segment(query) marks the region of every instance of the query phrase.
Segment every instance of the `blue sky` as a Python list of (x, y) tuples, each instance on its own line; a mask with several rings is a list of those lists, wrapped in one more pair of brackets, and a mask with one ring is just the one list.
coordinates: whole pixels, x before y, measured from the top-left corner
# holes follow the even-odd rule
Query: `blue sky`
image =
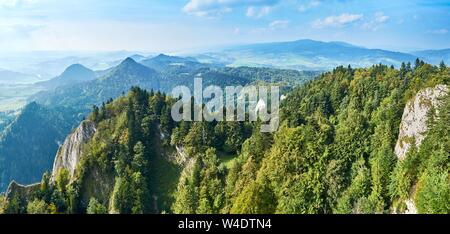
[(366, 47), (392, 49), (404, 51), (419, 49), (427, 49), (450, 48), (450, 0), (427, 1), (423, 0), (391, 0), (371, 1), (349, 0), (127, 0), (0, 0), (0, 51), (60, 50), (65, 51), (101, 51), (124, 50), (156, 52), (176, 52), (205, 49), (223, 45), (304, 39), (311, 39), (327, 41), (343, 41)]

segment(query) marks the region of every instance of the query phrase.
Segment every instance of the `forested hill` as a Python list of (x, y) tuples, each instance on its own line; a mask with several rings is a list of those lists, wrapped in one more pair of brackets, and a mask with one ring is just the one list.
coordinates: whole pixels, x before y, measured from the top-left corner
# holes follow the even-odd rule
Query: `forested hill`
[[(83, 117), (88, 115), (93, 105), (99, 106), (120, 96), (129, 91), (131, 87), (136, 86), (148, 90), (171, 92), (172, 88), (179, 85), (193, 86), (194, 77), (202, 77), (204, 86), (215, 85), (223, 87), (229, 85), (248, 85), (261, 82), (266, 83), (276, 83), (283, 86), (286, 90), (294, 86), (299, 85), (317, 76), (320, 72), (302, 72), (290, 70), (284, 70), (265, 68), (218, 68), (196, 62), (188, 58), (180, 58), (161, 55), (152, 59), (155, 69), (143, 65), (130, 58), (124, 60), (117, 66), (103, 73), (101, 77), (92, 77), (93, 73), (79, 65), (72, 66), (60, 76), (46, 84), (53, 87), (59, 85), (64, 85), (37, 94), (30, 98), (31, 103), (35, 101), (41, 108), (35, 109), (34, 116), (40, 116), (39, 120), (25, 116), (27, 107), (19, 117), (22, 121), (0, 123), (0, 128), (4, 128), (8, 125), (14, 125), (5, 134), (5, 138), (0, 138), (0, 160), (5, 160), (10, 163), (1, 165), (0, 170), (0, 192), (4, 192), (11, 180), (15, 180), (20, 183), (38, 182), (41, 176), (46, 170), (50, 170), (59, 143), (63, 142), (65, 135), (71, 131), (73, 127), (78, 125)], [(4, 174), (3, 171), (20, 171), (28, 166), (29, 160), (14, 160), (14, 158), (27, 158), (33, 155), (33, 170), (29, 170), (21, 175), (13, 174)], [(46, 129), (50, 130), (55, 129), (62, 133), (55, 135), (45, 131)], [(29, 144), (25, 142), (48, 142), (45, 144)], [(52, 110), (47, 118), (47, 109)], [(57, 121), (52, 117), (59, 117)], [(38, 129), (43, 131), (34, 131)]]
[(403, 65), (400, 70), (379, 64), (365, 69), (339, 67), (290, 92), (282, 105), (282, 123), (278, 132), (271, 134), (260, 133), (258, 123), (236, 122), (214, 122), (174, 123), (170, 117), (170, 107), (174, 100), (160, 93), (150, 93), (135, 87), (125, 96), (94, 110), (87, 120), (95, 124), (95, 133), (76, 156), (81, 160), (72, 178), (65, 167), (57, 168), (55, 183), (51, 182), (49, 175), (45, 175), (39, 189), (24, 199), (13, 193), (8, 194), (8, 201), (3, 201), (3, 210), (8, 213), (26, 212), (31, 213), (258, 213), (400, 213), (406, 210), (405, 200), (411, 199), (419, 213), (450, 213), (449, 152), (450, 95), (443, 96), (438, 107), (425, 102), (430, 108), (427, 134), (420, 147), (412, 147), (404, 159), (399, 159), (394, 150), (399, 134), (399, 129), (407, 102), (415, 98), (418, 92), (426, 88), (450, 84), (450, 69), (443, 65), (436, 67), (417, 61), (415, 66)]
[(83, 116), (79, 116), (72, 109), (64, 108), (48, 108), (33, 102), (29, 104), (23, 109), (21, 114), (9, 124), (3, 132), (0, 132), (0, 191), (5, 191), (10, 182), (13, 180), (23, 184), (34, 183), (40, 180), (42, 173), (50, 168), (53, 162), (55, 153), (58, 148), (60, 143), (74, 126), (74, 124), (81, 120)]
[(126, 92), (133, 86), (137, 86), (147, 90), (156, 90), (167, 93), (170, 93), (174, 87), (184, 85), (192, 88), (193, 84), (194, 78), (199, 77), (203, 78), (203, 82), (205, 87), (209, 85), (216, 85), (221, 87), (242, 85), (243, 86), (258, 82), (276, 83), (285, 87), (291, 87), (302, 84), (316, 77), (321, 72), (315, 72), (262, 68), (251, 68), (247, 67), (229, 68), (219, 68), (205, 64), (195, 62), (187, 58), (173, 57), (162, 55), (141, 62), (144, 64), (138, 63), (131, 58), (126, 59), (120, 64), (109, 71), (100, 78), (87, 82), (61, 87), (57, 89), (38, 93), (29, 99), (35, 101), (41, 104), (51, 106), (63, 106), (83, 110), (89, 109), (94, 105), (98, 105), (112, 98), (116, 98)]

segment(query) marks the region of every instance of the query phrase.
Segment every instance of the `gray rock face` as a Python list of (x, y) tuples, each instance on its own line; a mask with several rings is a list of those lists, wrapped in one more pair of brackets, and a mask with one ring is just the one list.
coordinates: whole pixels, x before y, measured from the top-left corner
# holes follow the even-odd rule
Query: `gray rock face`
[(59, 170), (63, 168), (67, 169), (71, 178), (73, 178), (77, 166), (82, 156), (82, 146), (95, 134), (96, 130), (95, 124), (90, 121), (83, 121), (80, 125), (74, 132), (67, 137), (63, 144), (59, 149), (56, 156), (53, 167), (52, 176), (52, 181), (54, 181)]
[[(408, 102), (405, 108), (401, 122), (398, 140), (395, 149), (395, 153), (399, 160), (405, 159), (407, 153), (414, 144), (418, 149), (426, 136), (428, 128), (427, 124), (429, 111), (433, 108), (437, 111), (440, 104), (440, 98), (441, 98), (448, 94), (448, 87), (445, 85), (437, 85), (436, 87), (425, 89), (419, 92), (414, 99)], [(407, 214), (417, 214), (417, 209), (414, 202), (413, 197), (416, 189), (415, 186), (411, 190), (409, 199), (405, 200), (406, 210), (402, 213)], [(394, 213), (398, 213), (397, 212), (394, 208)]]
[(408, 151), (414, 143), (416, 147), (420, 147), (423, 140), (428, 129), (427, 124), (429, 111), (433, 108), (437, 109), (440, 99), (448, 93), (448, 87), (445, 85), (438, 85), (433, 88), (428, 88), (419, 92), (414, 99), (408, 102), (405, 108), (401, 122), (398, 140), (394, 150), (399, 160), (404, 159)]

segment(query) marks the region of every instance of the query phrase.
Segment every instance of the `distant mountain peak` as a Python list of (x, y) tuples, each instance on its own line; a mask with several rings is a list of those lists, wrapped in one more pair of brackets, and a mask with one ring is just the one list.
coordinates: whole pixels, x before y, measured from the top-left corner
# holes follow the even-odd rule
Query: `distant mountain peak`
[[(297, 43), (324, 43), (323, 41), (319, 41), (310, 39), (301, 39), (293, 41), (290, 42)], [(290, 41), (286, 42), (286, 43), (290, 43), (288, 42)], [(276, 41), (275, 43), (277, 43)]]
[(155, 59), (158, 58), (171, 58), (174, 56), (167, 55), (162, 53), (154, 57)]
[(19, 116), (19, 118), (23, 118), (32, 115), (34, 115), (46, 108), (34, 101), (32, 101), (22, 108), (21, 113)]
[(93, 71), (86, 67), (82, 65), (77, 63), (77, 64), (70, 65), (70, 66), (65, 69), (65, 70), (61, 75), (61, 76), (65, 76), (70, 74), (70, 75), (75, 73), (86, 72), (93, 72)]
[(154, 70), (137, 62), (133, 59), (129, 57), (124, 60), (114, 69), (112, 74), (116, 75), (117, 76), (122, 76), (125, 74), (142, 74), (150, 74), (155, 72)]
[(67, 69), (66, 67), (66, 70), (71, 69), (89, 69), (84, 66), (78, 63), (70, 65)]
[(80, 64), (73, 64), (66, 68), (66, 69), (59, 77), (59, 79), (76, 80), (89, 80), (95, 77), (95, 72), (90, 69)]
[(145, 59), (146, 59), (146, 57), (142, 55), (138, 54), (135, 54), (129, 57), (131, 58), (137, 62), (139, 62)]
[(36, 83), (38, 84), (51, 89), (54, 88), (62, 86), (70, 85), (78, 83), (92, 80), (96, 78), (96, 76), (95, 72), (88, 68), (80, 64), (73, 64), (66, 68), (64, 72), (59, 76), (47, 81)]
[(148, 69), (150, 69), (141, 64), (137, 62), (132, 58), (130, 57), (128, 57), (120, 63), (115, 69), (115, 72), (118, 72), (127, 70), (132, 72), (137, 70)]
[(138, 64), (133, 58), (129, 57), (127, 57), (124, 61), (123, 60), (119, 66), (126, 65), (134, 64)]
[(336, 45), (338, 45), (348, 47), (358, 48), (362, 48), (362, 47), (351, 44), (346, 42), (338, 41), (332, 41), (328, 42)]
[(184, 57), (174, 56), (163, 54), (159, 54), (159, 55), (152, 58), (149, 60), (153, 60), (167, 62), (187, 62), (185, 61), (194, 62), (198, 62), (195, 58), (189, 57)]
[(186, 59), (181, 57), (167, 55), (165, 54), (159, 54), (158, 56), (148, 59), (152, 61), (165, 62), (181, 62), (186, 61)]
[(22, 109), (26, 110), (35, 109), (40, 107), (40, 106), (37, 102), (33, 101), (29, 103)]
[[(172, 56), (164, 54), (160, 54), (156, 56), (142, 61), (141, 62), (142, 64), (157, 71), (165, 71), (173, 69), (184, 69), (182, 73), (191, 72), (207, 65), (200, 63), (197, 59), (190, 57), (186, 57)], [(180, 70), (177, 71), (180, 72)]]

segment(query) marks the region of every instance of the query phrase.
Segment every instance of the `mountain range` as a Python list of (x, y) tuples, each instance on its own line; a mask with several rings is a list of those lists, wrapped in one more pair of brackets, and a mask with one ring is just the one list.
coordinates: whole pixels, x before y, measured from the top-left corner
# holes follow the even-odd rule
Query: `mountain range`
[[(450, 98), (449, 94), (450, 70), (446, 65), (434, 66), (419, 60), (414, 66), (407, 66), (397, 69), (380, 63), (363, 69), (340, 66), (288, 91), (280, 110), (280, 128), (274, 133), (261, 133), (260, 122), (222, 122), (214, 121), (174, 122), (170, 115), (170, 110), (176, 100), (160, 92), (150, 92), (135, 86), (127, 93), (96, 108), (66, 137), (55, 157), (52, 173), (44, 173), (40, 184), (22, 186), (12, 182), (7, 191), (3, 211), (7, 213), (120, 214), (170, 213), (181, 214), (341, 214), (424, 213), (449, 213), (448, 199), (450, 195), (448, 172), (449, 124)], [(297, 74), (275, 69), (247, 68), (222, 68), (213, 70), (211, 80), (223, 85), (224, 79), (235, 78), (239, 82), (288, 80), (275, 74)], [(128, 80), (159, 80), (162, 85), (167, 77), (128, 58), (99, 81)], [(38, 143), (29, 139), (23, 140), (40, 144), (48, 138), (41, 138)], [(40, 109), (36, 103), (30, 103), (30, 109)], [(109, 86), (101, 86), (103, 91)]]
[(399, 67), (402, 62), (413, 62), (418, 57), (427, 62), (434, 64), (438, 64), (442, 61), (449, 63), (450, 50), (421, 51), (408, 53), (377, 49), (371, 49), (350, 44), (343, 42), (325, 42), (306, 39), (287, 42), (280, 42), (253, 44), (229, 47), (215, 52), (202, 54), (195, 57), (201, 61), (206, 62), (224, 63), (230, 66), (246, 66), (269, 67), (283, 68), (301, 70), (329, 70), (341, 65), (345, 66), (350, 64), (353, 67), (366, 67), (381, 63), (388, 65), (392, 65)]
[(184, 57), (170, 56), (163, 54), (158, 55), (158, 56), (141, 60), (140, 63), (157, 71), (165, 71), (173, 69), (188, 69), (183, 72), (188, 72), (194, 70), (202, 68), (209, 67), (209, 65), (203, 64), (199, 62), (194, 58), (188, 57)]
[[(135, 85), (143, 89), (169, 93), (174, 86), (183, 85), (192, 87), (194, 77), (202, 77), (205, 85), (217, 85), (221, 87), (232, 85), (246, 85), (259, 82), (276, 83), (285, 87), (285, 91), (311, 80), (322, 72), (340, 65), (350, 64), (357, 67), (383, 63), (397, 66), (403, 62), (412, 62), (417, 56), (424, 57), (437, 61), (448, 59), (448, 51), (420, 51), (416, 55), (375, 49), (368, 49), (341, 42), (321, 42), (309, 40), (300, 40), (292, 42), (257, 44), (227, 48), (217, 53), (208, 53), (186, 57), (180, 57), (161, 54), (154, 57), (147, 57), (137, 54), (122, 61), (111, 63), (116, 65), (104, 70), (94, 71), (80, 64), (74, 64), (66, 68), (62, 74), (48, 81), (36, 83), (35, 86), (45, 90), (28, 97), (28, 103), (17, 117), (8, 116), (7, 121), (1, 121), (1, 128), (6, 129), (1, 133), (0, 144), (0, 160), (7, 162), (0, 170), (0, 189), (5, 189), (11, 178), (23, 183), (35, 183), (43, 171), (51, 169), (48, 157), (56, 152), (58, 142), (62, 142), (67, 133), (83, 119), (91, 110), (93, 105), (100, 106), (122, 95)], [(36, 170), (23, 176), (14, 176), (22, 164), (13, 158), (28, 158), (31, 154), (36, 162)], [(36, 131), (26, 131), (32, 124), (36, 125)], [(44, 144), (27, 144), (26, 142), (47, 142)], [(316, 71), (299, 71), (297, 70), (311, 69)], [(238, 65), (250, 65), (242, 67)], [(42, 120), (48, 114), (48, 118)], [(21, 145), (19, 151), (17, 145)]]
[(0, 85), (11, 84), (27, 84), (39, 81), (39, 77), (32, 75), (22, 73), (8, 70), (0, 69)]
[(422, 59), (423, 59), (428, 62), (434, 64), (438, 64), (442, 61), (443, 61), (447, 64), (449, 64), (450, 60), (450, 49), (443, 49), (441, 50), (427, 50), (414, 52), (413, 54)]
[[(194, 77), (202, 77), (204, 85), (215, 85), (223, 87), (230, 85), (246, 85), (258, 82), (277, 83), (287, 88), (304, 83), (314, 78), (319, 72), (303, 72), (292, 70), (242, 67), (238, 68), (227, 68), (214, 65), (201, 63), (192, 58), (184, 58), (164, 55), (160, 55), (153, 58), (142, 60), (140, 64), (131, 58), (127, 58), (115, 67), (99, 72), (94, 72), (78, 64), (70, 66), (59, 76), (51, 80), (36, 85), (46, 87), (46, 90), (33, 95), (29, 99), (30, 104), (25, 107), (15, 120), (7, 126), (0, 141), (0, 158), (8, 162), (0, 173), (1, 189), (5, 189), (7, 184), (13, 179), (21, 183), (30, 183), (37, 182), (40, 175), (51, 167), (48, 156), (56, 153), (58, 143), (62, 142), (66, 133), (70, 132), (92, 109), (93, 105), (101, 106), (122, 95), (133, 87), (137, 86), (147, 90), (170, 92), (174, 86), (184, 85), (192, 88)], [(13, 158), (25, 158), (30, 156), (34, 157), (37, 169), (27, 174), (17, 176), (12, 168), (20, 168), (28, 163)], [(34, 124), (36, 131), (25, 131)], [(41, 120), (40, 117), (48, 115), (48, 121)], [(47, 143), (26, 144), (27, 141), (32, 142), (45, 142)], [(19, 150), (14, 151), (18, 145), (22, 145)]]
[[(9, 70), (32, 75), (40, 77), (43, 80), (47, 80), (58, 76), (68, 67), (73, 64), (82, 64), (92, 70), (104, 70), (118, 65), (124, 58), (134, 56), (140, 54), (138, 51), (123, 51), (101, 52), (93, 52), (43, 51), (31, 51), (27, 52), (16, 52), (0, 53), (0, 67)], [(144, 52), (142, 56), (148, 56), (150, 55)]]
[[(344, 42), (327, 42), (304, 39), (295, 41), (262, 43), (223, 47), (194, 53), (187, 53), (187, 60), (197, 59), (201, 63), (207, 63), (225, 66), (251, 66), (281, 68), (304, 70), (330, 70), (337, 66), (350, 64), (354, 67), (367, 67), (381, 62), (385, 64), (399, 66), (401, 62), (412, 62), (418, 57), (426, 62), (437, 65), (442, 59), (446, 64), (450, 63), (450, 49), (414, 51), (396, 51), (373, 48), (373, 49), (357, 46)], [(92, 70), (106, 70), (119, 64), (126, 57), (130, 57), (138, 62), (155, 57), (147, 53), (126, 51), (87, 53), (44, 52), (37, 52), (10, 54), (1, 55), (0, 67), (13, 71), (47, 79), (57, 76), (72, 64), (82, 64)]]

